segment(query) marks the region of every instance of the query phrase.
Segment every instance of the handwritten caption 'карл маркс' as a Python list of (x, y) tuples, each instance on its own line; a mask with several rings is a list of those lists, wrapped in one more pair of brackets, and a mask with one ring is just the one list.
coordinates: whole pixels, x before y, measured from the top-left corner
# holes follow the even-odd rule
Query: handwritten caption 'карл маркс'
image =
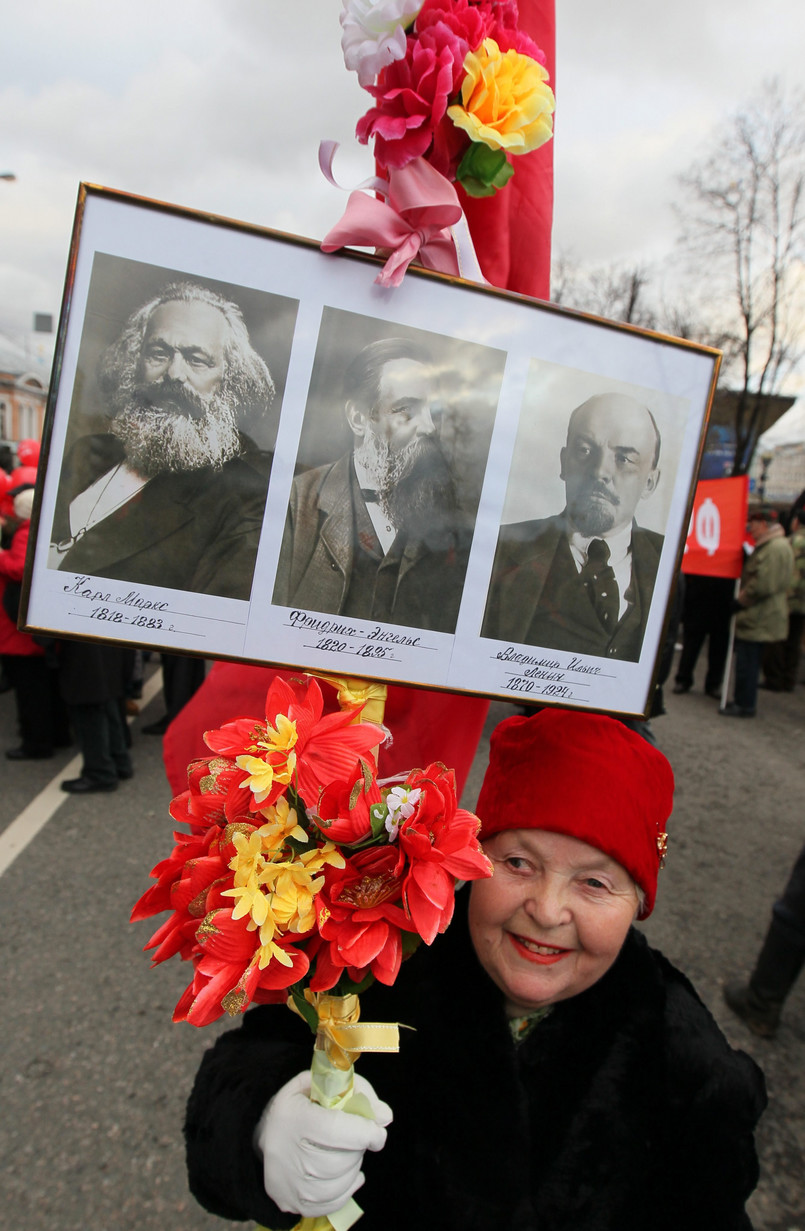
[(135, 628), (172, 632), (178, 631), (170, 620), (170, 605), (168, 601), (145, 598), (134, 589), (124, 594), (119, 594), (94, 588), (89, 576), (77, 576), (73, 582), (63, 587), (64, 595), (77, 597), (89, 604), (89, 611), (82, 610), (81, 614), (91, 619), (116, 625), (125, 625)]

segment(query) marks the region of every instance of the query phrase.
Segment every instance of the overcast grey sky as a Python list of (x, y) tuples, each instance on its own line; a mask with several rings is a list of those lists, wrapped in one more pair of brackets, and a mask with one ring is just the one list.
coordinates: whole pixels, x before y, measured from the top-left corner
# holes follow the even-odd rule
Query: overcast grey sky
[[(141, 0), (128, 4), (90, 0), (5, 0), (3, 19), (4, 64), (0, 98), (0, 169), (16, 172), (17, 183), (0, 182), (0, 331), (16, 336), (30, 328), (32, 312), (59, 310), (78, 182), (83, 180), (319, 239), (340, 216), (347, 198), (324, 181), (317, 164), (318, 140), (331, 137), (343, 143), (336, 170), (341, 183), (352, 184), (372, 171), (371, 154), (354, 140), (354, 125), (371, 100), (342, 65), (338, 0)], [(720, 121), (759, 90), (764, 79), (776, 74), (791, 86), (801, 79), (803, 28), (801, 0), (677, 0), (672, 4), (558, 0), (555, 248), (571, 251), (580, 262), (662, 262), (672, 251), (675, 177), (687, 167)]]

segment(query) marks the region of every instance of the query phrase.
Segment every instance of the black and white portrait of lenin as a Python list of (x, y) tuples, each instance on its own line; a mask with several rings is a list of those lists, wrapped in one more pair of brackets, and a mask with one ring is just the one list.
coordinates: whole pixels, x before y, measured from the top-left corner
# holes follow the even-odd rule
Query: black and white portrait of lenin
[(397, 328), (392, 337), (381, 322), (344, 311), (326, 309), (319, 338), (296, 473), (292, 485), (273, 598), (278, 605), (450, 633), (455, 629), (505, 357), (491, 348), (411, 328)]
[(257, 446), (243, 426), (265, 418), (276, 390), (266, 362), (254, 349), (240, 306), (217, 290), (195, 279), (169, 281), (132, 313), (116, 339), (101, 354), (95, 381), (105, 418), (105, 430), (83, 433), (67, 451), (60, 479), (49, 560), (52, 567), (111, 579), (248, 600), (267, 493), (272, 454)]
[(565, 508), (553, 516), (503, 525), (500, 532), (483, 626), (482, 636), (581, 654), (638, 662), (664, 540), (662, 534), (639, 526), (640, 505), (653, 497), (660, 479), (661, 436), (650, 407), (623, 393), (608, 392), (588, 397), (570, 415), (565, 443), (559, 454), (560, 474), (565, 490)]

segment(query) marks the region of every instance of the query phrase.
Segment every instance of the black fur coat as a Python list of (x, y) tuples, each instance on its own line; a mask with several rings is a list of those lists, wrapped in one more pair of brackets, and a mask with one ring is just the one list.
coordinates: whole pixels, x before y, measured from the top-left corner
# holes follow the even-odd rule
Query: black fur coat
[[(616, 963), (594, 987), (559, 1005), (515, 1047), (498, 992), (477, 962), (468, 936), (465, 910), (459, 908), (447, 934), (409, 959), (393, 989), (376, 985), (361, 997), (363, 1020), (399, 1021), (417, 1028), (401, 1031), (400, 1055), (362, 1055), (357, 1067), (395, 1112), (384, 1151), (364, 1156), (365, 1185), (356, 1195), (365, 1213), (357, 1231), (727, 1231), (751, 1229), (743, 1204), (758, 1180), (753, 1130), (766, 1102), (762, 1074), (745, 1054), (732, 1050), (688, 981), (632, 929)], [(203, 1059), (189, 1102), (185, 1126), (190, 1188), (203, 1206), (224, 1218), (255, 1220), (276, 1231), (295, 1225), (295, 1217), (280, 1213), (263, 1191), (261, 1164), (251, 1146), (252, 1133), (268, 1098), (290, 1077), (309, 1067), (313, 1039), (307, 1027), (283, 1005), (247, 1011), (240, 1028), (222, 1036)]]

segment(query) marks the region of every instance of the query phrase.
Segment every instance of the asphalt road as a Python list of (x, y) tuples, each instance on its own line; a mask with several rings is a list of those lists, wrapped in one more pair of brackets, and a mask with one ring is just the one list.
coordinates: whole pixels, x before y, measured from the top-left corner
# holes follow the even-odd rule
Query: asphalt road
[[(133, 724), (135, 777), (110, 796), (68, 797), (56, 787), (74, 754), (68, 751), (50, 762), (3, 762), (0, 846), (18, 815), (35, 816), (40, 792), (59, 807), (0, 875), (0, 932), (3, 942), (0, 1090), (0, 1228), (16, 1231), (208, 1231), (237, 1226), (206, 1215), (187, 1193), (180, 1136), (184, 1102), (202, 1052), (226, 1024), (200, 1030), (171, 1023), (171, 1011), (187, 981), (187, 968), (176, 959), (152, 971), (141, 949), (153, 927), (127, 923), (131, 905), (149, 884), (148, 871), (171, 848), (170, 793), (161, 763), (161, 739), (140, 734), (140, 727), (163, 712), (158, 699)], [(793, 991), (776, 1041), (759, 1041), (731, 1016), (721, 1000), (721, 981), (749, 967), (764, 933), (770, 908), (803, 841), (803, 744), (805, 687), (792, 695), (763, 694), (756, 720), (726, 720), (700, 691), (668, 699), (668, 714), (652, 723), (659, 745), (672, 761), (678, 785), (666, 870), (662, 871), (657, 909), (646, 925), (651, 940), (689, 974), (732, 1043), (749, 1051), (766, 1072), (771, 1102), (758, 1136), (764, 1174), (750, 1207), (756, 1231), (805, 1231), (805, 976)], [(0, 694), (0, 750), (16, 744), (12, 696)], [(463, 802), (473, 807), (486, 751), (482, 744)], [(486, 731), (512, 710), (495, 703)]]

